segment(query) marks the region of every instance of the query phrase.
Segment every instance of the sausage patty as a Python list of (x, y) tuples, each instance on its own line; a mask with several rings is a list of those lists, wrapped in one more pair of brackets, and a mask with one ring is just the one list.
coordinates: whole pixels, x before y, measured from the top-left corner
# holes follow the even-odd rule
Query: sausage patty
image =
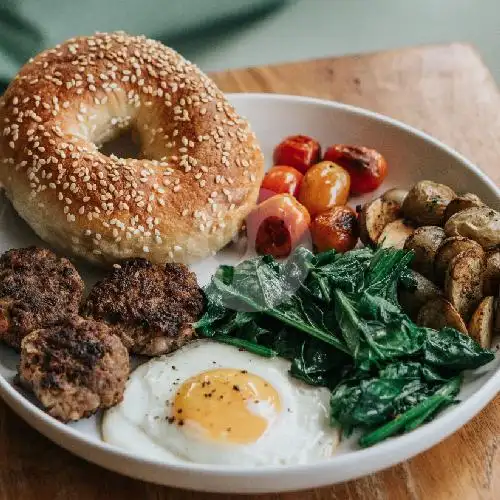
[(127, 350), (117, 336), (113, 335), (105, 324), (75, 316), (60, 325), (33, 331), (24, 338), (21, 344), (21, 358), (19, 368), (19, 374), (21, 383), (32, 390), (49, 414), (64, 422), (73, 421), (91, 415), (100, 408), (108, 408), (121, 401), (129, 371), (129, 358)]
[(0, 257), (0, 339), (6, 343), (18, 349), (24, 336), (33, 330), (48, 327), (64, 321), (69, 315), (77, 314), (83, 296), (84, 284), (77, 271), (70, 261), (64, 258), (58, 258), (51, 250), (33, 247), (9, 250)]
[(94, 286), (89, 295), (84, 310), (84, 314), (97, 320), (105, 321), (121, 339), (130, 352), (152, 356), (170, 352), (182, 346), (194, 336), (194, 330), (192, 326), (202, 312), (204, 301), (202, 292), (199, 287), (195, 275), (183, 264), (167, 263), (164, 267), (155, 265), (144, 259), (131, 259), (124, 262), (101, 281)]

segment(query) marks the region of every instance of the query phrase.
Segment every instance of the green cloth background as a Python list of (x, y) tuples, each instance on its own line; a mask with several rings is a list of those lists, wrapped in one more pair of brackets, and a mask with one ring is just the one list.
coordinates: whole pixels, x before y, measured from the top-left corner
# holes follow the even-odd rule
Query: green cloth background
[(123, 30), (133, 34), (145, 34), (150, 37), (160, 40), (178, 50), (187, 58), (192, 58), (200, 44), (209, 43), (213, 36), (222, 36), (226, 33), (256, 21), (290, 0), (0, 0), (0, 93), (4, 90), (8, 83), (27, 59), (41, 51), (75, 35), (91, 34), (97, 31), (108, 31)]

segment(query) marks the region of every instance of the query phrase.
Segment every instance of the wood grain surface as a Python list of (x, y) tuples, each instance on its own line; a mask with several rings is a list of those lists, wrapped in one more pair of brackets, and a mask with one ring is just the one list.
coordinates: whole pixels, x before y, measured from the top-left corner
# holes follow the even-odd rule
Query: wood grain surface
[[(225, 92), (275, 92), (311, 96), (337, 100), (374, 110), (406, 122), (430, 133), (456, 149), (475, 162), (500, 184), (500, 95), (490, 74), (474, 50), (466, 45), (454, 44), (446, 46), (426, 47), (382, 53), (236, 70), (212, 75)], [(398, 500), (493, 499), (500, 498), (500, 398), (498, 398), (461, 430), (439, 445), (409, 461), (380, 473), (358, 480), (322, 489), (279, 495), (265, 495), (244, 498), (271, 500), (393, 499)], [(40, 500), (102, 499), (107, 498), (157, 500), (225, 500), (243, 498), (235, 495), (217, 495), (181, 491), (144, 483), (109, 472), (75, 457), (48, 441), (15, 416), (4, 404), (0, 402), (0, 499)]]

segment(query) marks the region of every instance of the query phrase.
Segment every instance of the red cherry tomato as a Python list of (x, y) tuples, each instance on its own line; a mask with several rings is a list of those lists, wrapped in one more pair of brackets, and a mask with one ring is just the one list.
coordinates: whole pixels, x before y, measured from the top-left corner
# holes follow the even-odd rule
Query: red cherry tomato
[(346, 205), (335, 206), (327, 212), (322, 213), (315, 218), (311, 224), (311, 232), (313, 241), (318, 251), (322, 252), (328, 250), (333, 249), (339, 252), (345, 252), (354, 248), (357, 242), (359, 233), (357, 216), (356, 212)]
[(387, 163), (384, 157), (376, 150), (360, 146), (350, 146), (341, 144), (337, 144), (330, 147), (325, 153), (324, 160), (332, 161), (344, 168), (349, 172), (351, 179), (351, 192), (355, 194), (361, 194), (373, 191), (380, 186), (387, 174)]
[(290, 194), (296, 197), (298, 193), (303, 177), (303, 176), (299, 171), (292, 167), (284, 166), (274, 166), (266, 174), (262, 182), (261, 187), (260, 200), (262, 201), (276, 194)]
[(257, 253), (264, 255), (271, 255), (275, 257), (285, 257), (289, 255), (308, 230), (310, 222), (310, 216), (306, 208), (299, 203), (294, 197), (288, 194), (278, 194), (266, 200), (257, 206), (247, 219), (247, 232), (249, 243), (254, 243)]
[(321, 150), (319, 143), (310, 137), (302, 135), (298, 135), (288, 137), (281, 142), (274, 150), (273, 160), (275, 165), (287, 165), (298, 169), (301, 173), (305, 173), (311, 165), (313, 165), (320, 160)]

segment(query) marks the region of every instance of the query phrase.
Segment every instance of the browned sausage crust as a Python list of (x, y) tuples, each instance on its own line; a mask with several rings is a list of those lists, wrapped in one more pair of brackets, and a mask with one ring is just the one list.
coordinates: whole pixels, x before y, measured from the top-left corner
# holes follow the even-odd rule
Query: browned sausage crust
[(65, 320), (68, 315), (77, 314), (83, 294), (84, 286), (83, 282), (77, 271), (70, 261), (64, 258), (59, 258), (50, 250), (33, 247), (21, 249), (13, 249), (3, 254), (0, 258), (0, 339), (6, 343), (16, 348), (20, 347), (22, 338), (32, 330), (51, 326)]
[(163, 266), (157, 266), (144, 259), (133, 259), (124, 262), (101, 281), (96, 284), (90, 293), (83, 314), (106, 322), (121, 339), (127, 348), (132, 352), (151, 356), (166, 353), (178, 348), (193, 337), (194, 331), (191, 325), (202, 312), (204, 300), (195, 275), (189, 271), (187, 267), (181, 264), (167, 264)]
[(21, 347), (21, 358), (19, 373), (21, 383), (31, 389), (49, 414), (64, 422), (77, 420), (91, 415), (100, 408), (108, 408), (121, 401), (129, 370), (129, 361), (128, 352), (118, 337), (112, 334), (105, 324), (75, 316), (62, 325), (40, 330), (36, 330), (24, 338)]

